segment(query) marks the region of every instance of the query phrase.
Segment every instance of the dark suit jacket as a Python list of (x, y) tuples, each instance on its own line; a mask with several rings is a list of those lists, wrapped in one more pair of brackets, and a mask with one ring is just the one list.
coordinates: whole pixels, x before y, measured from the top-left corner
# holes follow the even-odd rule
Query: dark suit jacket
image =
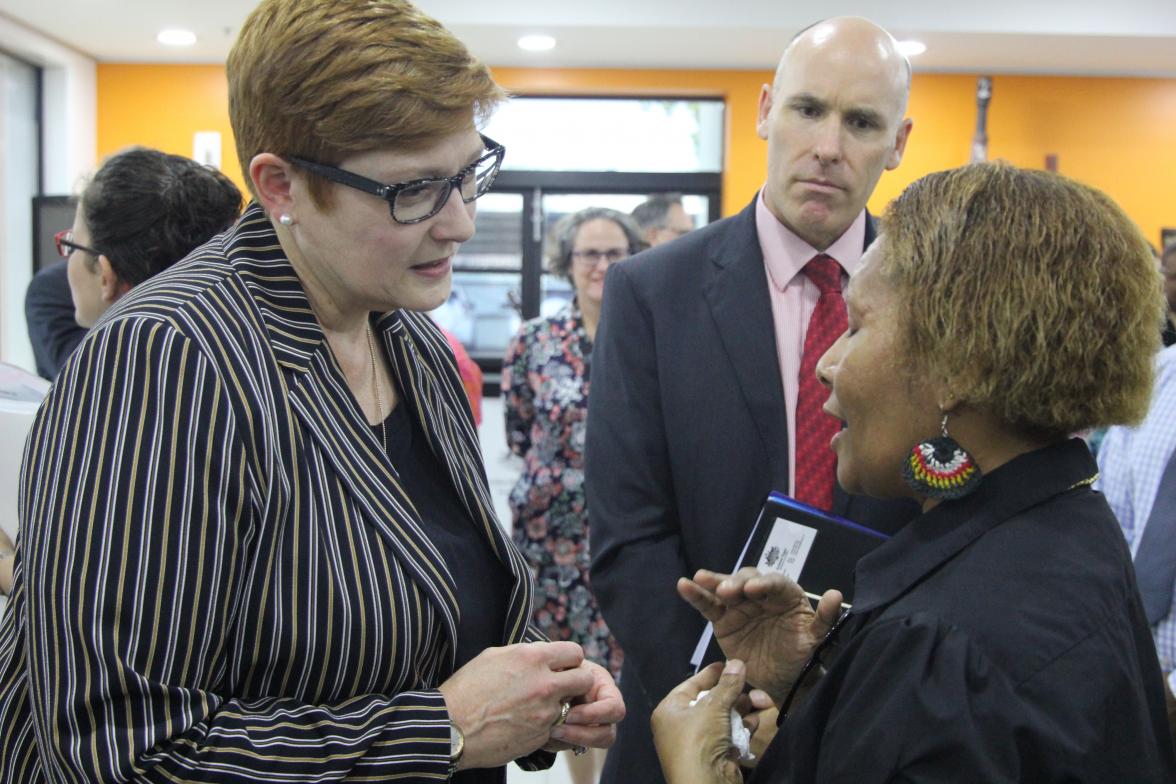
[[(648, 724), (651, 711), (667, 692), (693, 672), (688, 662), (705, 624), (703, 618), (676, 595), (675, 581), (703, 567), (727, 572), (733, 567), (769, 490), (788, 488), (788, 448), (785, 408), (766, 273), (756, 230), (754, 202), (742, 212), (614, 266), (607, 276), (601, 321), (594, 345), (586, 461), (593, 588), (608, 624), (626, 653), (621, 680), (628, 710), (606, 768), (607, 782), (661, 781)], [(837, 488), (832, 511), (889, 533), (918, 512), (913, 503), (896, 503), (849, 496)], [(871, 220), (866, 242), (876, 235)]]
[(68, 262), (60, 261), (37, 272), (28, 286), (25, 301), (25, 313), (29, 337), (33, 350), (38, 374), (50, 381), (54, 380), (71, 353), (87, 332), (86, 328), (79, 326), (75, 319), (75, 310), (68, 281), (67, 270)]
[[(453, 575), (459, 564), (446, 563), (350, 392), (298, 279), (261, 210), (254, 204), (235, 227), (135, 289), (106, 314), (70, 358), (38, 414), (22, 473), (21, 538), (15, 589), (0, 636), (0, 781), (113, 780), (324, 781), (353, 776), (378, 780), (445, 780), (451, 743), (448, 716), (438, 685), (453, 671), (460, 602)], [(495, 517), (469, 406), (448, 343), (425, 314), (392, 311), (375, 324), (403, 397), (472, 521), (470, 535), (485, 537), (514, 579), (500, 644), (542, 638), (528, 622), (532, 600), (530, 570)], [(550, 765), (551, 755), (539, 753), (525, 763)], [(505, 780), (501, 770), (475, 780)]]

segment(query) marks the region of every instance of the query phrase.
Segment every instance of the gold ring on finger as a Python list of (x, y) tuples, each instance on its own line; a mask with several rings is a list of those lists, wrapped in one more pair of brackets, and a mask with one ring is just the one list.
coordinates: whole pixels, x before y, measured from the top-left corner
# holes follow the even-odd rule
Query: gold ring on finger
[(560, 714), (551, 727), (559, 727), (565, 723), (571, 708), (570, 702), (562, 702)]

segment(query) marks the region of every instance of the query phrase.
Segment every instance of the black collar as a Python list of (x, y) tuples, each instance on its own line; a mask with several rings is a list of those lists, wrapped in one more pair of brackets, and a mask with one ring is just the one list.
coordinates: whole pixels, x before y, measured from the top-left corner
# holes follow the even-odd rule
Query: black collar
[(1089, 483), (1097, 474), (1097, 466), (1084, 441), (1074, 438), (1019, 456), (984, 477), (976, 491), (962, 499), (944, 502), (929, 512), (914, 519), (885, 544), (861, 559), (856, 567), (854, 614), (858, 615), (894, 601), (930, 573), (989, 531), (1017, 514), (1050, 498), (1081, 486), (1081, 491), (1090, 492)]

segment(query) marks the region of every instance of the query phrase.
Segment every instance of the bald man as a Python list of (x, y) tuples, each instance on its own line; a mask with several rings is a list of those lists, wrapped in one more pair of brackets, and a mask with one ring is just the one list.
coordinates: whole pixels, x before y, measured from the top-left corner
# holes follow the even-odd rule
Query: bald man
[[(913, 123), (905, 116), (911, 69), (888, 32), (861, 18), (834, 18), (804, 29), (785, 48), (772, 84), (761, 87), (756, 132), (767, 141), (768, 172), (763, 188), (743, 212), (613, 266), (607, 277), (603, 311), (593, 352), (586, 470), (593, 586), (606, 620), (627, 654), (621, 679), (628, 712), (606, 764), (603, 782), (662, 782), (649, 726), (651, 709), (694, 669), (689, 663), (705, 622), (676, 595), (675, 581), (700, 569), (732, 570), (768, 493), (775, 489), (882, 531), (892, 532), (918, 511), (910, 502), (881, 502), (845, 494), (835, 483), (835, 461), (827, 441), (840, 425), (819, 410), (827, 395), (814, 380), (815, 360), (846, 327), (842, 291), (877, 231), (864, 208), (882, 173), (900, 164)], [(720, 657), (713, 644), (703, 662)]]

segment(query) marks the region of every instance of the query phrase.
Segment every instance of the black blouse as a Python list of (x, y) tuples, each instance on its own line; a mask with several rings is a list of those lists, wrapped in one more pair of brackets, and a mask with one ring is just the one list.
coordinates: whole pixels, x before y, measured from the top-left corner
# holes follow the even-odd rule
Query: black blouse
[(1018, 457), (987, 476), (973, 496), (942, 504), (914, 521), (858, 564), (854, 607), (822, 663), (829, 669), (807, 701), (785, 717), (752, 782), (1030, 781), (1035, 782), (1176, 782), (1176, 766), (1167, 726), (1161, 675), (1123, 536), (1103, 497), (1088, 486), (1098, 469), (1084, 444), (1074, 440)]
[[(387, 435), (386, 450), (406, 493), (412, 500), (425, 525), (426, 532), (444, 559), (455, 579), (460, 614), (457, 631), (455, 671), (489, 647), (502, 645), (509, 597), (513, 584), (511, 575), (492, 550), (488, 541), (480, 535), (460, 501), (445, 471), (430, 449), (421, 425), (410, 416), (406, 405), (397, 405), (382, 425), (372, 426), (378, 441)], [(462, 770), (451, 779), (455, 784), (502, 784), (506, 781), (505, 768)]]
[[(457, 634), (455, 671), (488, 647), (502, 645), (508, 601), (513, 585), (512, 576), (498, 559), (487, 540), (479, 534), (457, 495), (448, 476), (432, 452), (420, 424), (412, 420), (406, 405), (397, 405), (383, 424), (387, 434), (386, 450), (407, 495), (411, 498), (433, 543), (439, 550), (455, 579), (460, 612)], [(383, 438), (382, 425), (374, 425), (373, 430), (378, 441)]]

